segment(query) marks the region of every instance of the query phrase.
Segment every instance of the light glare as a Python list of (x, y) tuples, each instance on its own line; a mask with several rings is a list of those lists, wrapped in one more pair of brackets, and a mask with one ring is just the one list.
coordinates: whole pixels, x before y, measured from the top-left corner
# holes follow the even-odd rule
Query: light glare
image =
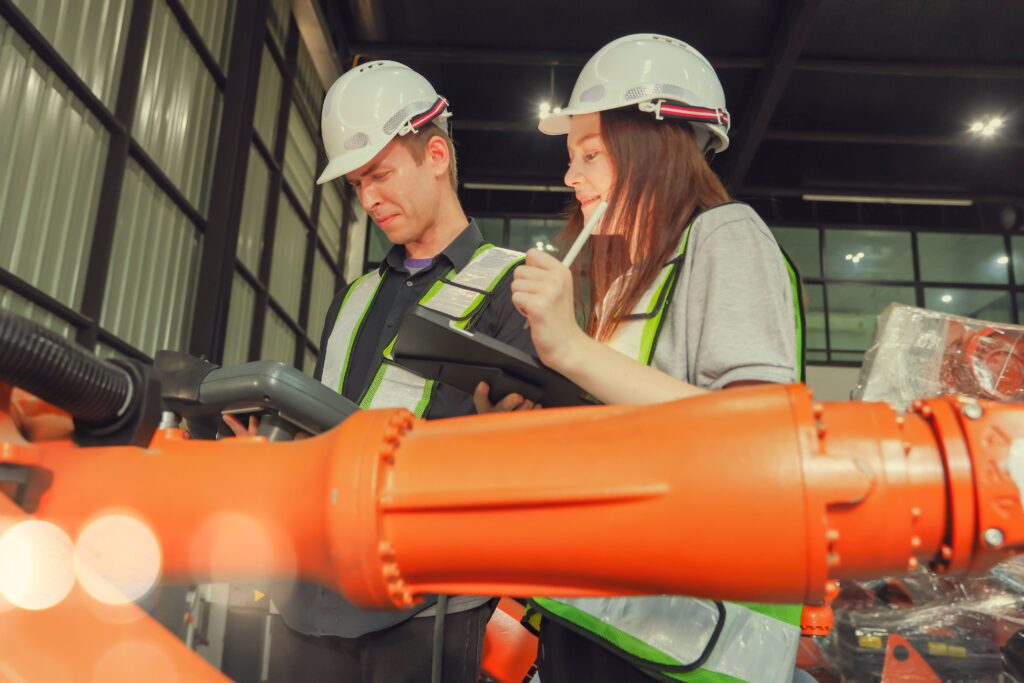
[(71, 591), (75, 582), (73, 559), (73, 545), (65, 532), (54, 524), (38, 520), (26, 520), (13, 525), (0, 536), (0, 595), (8, 602), (17, 607), (30, 610), (43, 610), (59, 604)]
[(986, 138), (992, 137), (1004, 124), (1004, 118), (995, 115), (986, 121), (985, 119), (974, 121), (969, 128), (970, 132)]
[(142, 521), (126, 514), (110, 514), (98, 518), (85, 527), (79, 536), (75, 551), (76, 572), (83, 588), (98, 601), (110, 604), (124, 604), (142, 598), (155, 584), (161, 571), (161, 550), (155, 535)]

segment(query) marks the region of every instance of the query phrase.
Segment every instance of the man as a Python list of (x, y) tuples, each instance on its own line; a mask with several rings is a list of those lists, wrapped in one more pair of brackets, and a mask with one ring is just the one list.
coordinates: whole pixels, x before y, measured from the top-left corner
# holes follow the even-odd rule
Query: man
[[(404, 407), (425, 418), (451, 417), (475, 413), (470, 395), (423, 379), (391, 362), (390, 350), (405, 312), (419, 304), (448, 315), (457, 324), (533, 352), (524, 320), (511, 303), (511, 270), (523, 260), (520, 253), (486, 245), (476, 224), (465, 216), (456, 194), (456, 158), (447, 130), (448, 104), (421, 75), (394, 61), (367, 62), (343, 75), (327, 92), (322, 115), (323, 136), (329, 162), (319, 184), (344, 176), (368, 214), (394, 245), (381, 265), (340, 291), (327, 312), (315, 377), (365, 408)], [(270, 681), (355, 681), (365, 683), (430, 681), (436, 616), (440, 605), (433, 599), (408, 612), (362, 611), (327, 589), (311, 584), (297, 584), (289, 597), (275, 597), (284, 622), (275, 620), (271, 637)], [(494, 607), (486, 597), (454, 596), (447, 600), (443, 625), (443, 681), (477, 681), (484, 629)], [(503, 409), (532, 408), (521, 396), (511, 396)]]

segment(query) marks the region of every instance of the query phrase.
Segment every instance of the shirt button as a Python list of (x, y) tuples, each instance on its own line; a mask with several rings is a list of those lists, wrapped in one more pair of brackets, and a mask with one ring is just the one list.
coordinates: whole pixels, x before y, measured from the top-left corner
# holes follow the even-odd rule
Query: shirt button
[(407, 280), (406, 285), (407, 287), (411, 287), (413, 286), (413, 282), (411, 280)]

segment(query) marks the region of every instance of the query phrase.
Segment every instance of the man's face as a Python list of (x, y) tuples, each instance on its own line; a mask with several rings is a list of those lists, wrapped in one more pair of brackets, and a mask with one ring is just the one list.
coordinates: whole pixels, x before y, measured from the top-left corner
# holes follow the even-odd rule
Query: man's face
[(428, 150), (422, 163), (418, 164), (407, 147), (396, 139), (392, 141), (368, 163), (344, 176), (352, 187), (365, 210), (393, 244), (405, 244), (419, 241), (436, 217), (440, 201), (439, 187)]

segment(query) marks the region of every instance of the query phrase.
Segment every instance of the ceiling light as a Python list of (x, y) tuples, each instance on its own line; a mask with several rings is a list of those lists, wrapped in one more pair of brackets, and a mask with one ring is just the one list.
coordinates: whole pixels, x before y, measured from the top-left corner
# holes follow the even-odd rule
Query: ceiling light
[(1003, 117), (995, 116), (987, 120), (978, 120), (973, 122), (969, 127), (969, 131), (986, 138), (991, 137), (1004, 125)]
[(556, 107), (553, 109), (553, 113), (557, 115), (562, 113), (562, 108), (560, 107)]
[(845, 256), (845, 260), (849, 261), (853, 260), (854, 257), (853, 254), (846, 254)]
[(1007, 256), (1002, 256), (998, 258), (997, 258), (996, 262), (1000, 265), (1005, 265), (1009, 263), (1009, 257)]
[(920, 205), (951, 206), (973, 206), (973, 200), (967, 199), (912, 197), (893, 197), (850, 195), (818, 194), (804, 194), (801, 199), (808, 201), (854, 203), (889, 204)]
[(943, 303), (948, 303), (952, 302), (953, 298), (950, 294), (946, 294), (941, 297), (941, 299)]

